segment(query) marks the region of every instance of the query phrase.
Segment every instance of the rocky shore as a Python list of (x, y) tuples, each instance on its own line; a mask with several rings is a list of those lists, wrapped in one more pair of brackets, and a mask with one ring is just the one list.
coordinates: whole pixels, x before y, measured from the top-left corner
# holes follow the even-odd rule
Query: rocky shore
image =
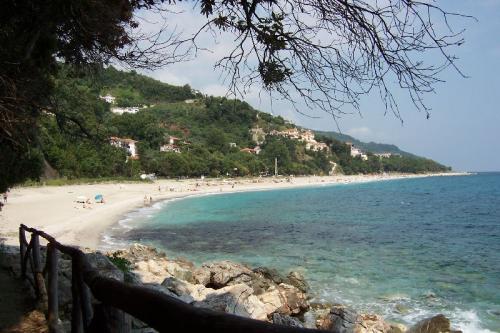
[[(312, 303), (308, 283), (300, 273), (293, 272), (283, 275), (275, 269), (263, 267), (252, 268), (242, 264), (229, 261), (210, 262), (198, 266), (186, 260), (170, 258), (164, 253), (154, 248), (134, 243), (129, 249), (116, 251), (104, 254), (97, 252), (89, 251), (87, 255), (90, 262), (102, 275), (128, 283), (148, 287), (197, 307), (211, 309), (241, 316), (295, 327), (316, 328), (331, 332), (344, 333), (459, 333), (451, 328), (449, 319), (442, 315), (426, 319), (409, 327), (401, 324), (386, 321), (382, 316), (375, 314), (358, 313), (353, 309), (340, 304)], [(71, 312), (71, 261), (63, 256), (60, 260), (59, 275), (59, 303), (62, 310), (61, 317), (63, 325), (69, 332), (69, 320)], [(136, 319), (132, 319), (133, 332), (149, 333), (155, 331)], [(7, 262), (11, 269), (19, 274), (16, 254), (12, 253), (11, 260)]]

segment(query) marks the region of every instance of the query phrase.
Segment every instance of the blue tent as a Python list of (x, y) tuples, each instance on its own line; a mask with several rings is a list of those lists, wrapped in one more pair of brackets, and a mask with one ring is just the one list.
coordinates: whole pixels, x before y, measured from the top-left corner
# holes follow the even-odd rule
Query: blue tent
[(103, 199), (103, 195), (101, 194), (97, 194), (95, 197), (95, 201), (97, 202), (101, 202)]

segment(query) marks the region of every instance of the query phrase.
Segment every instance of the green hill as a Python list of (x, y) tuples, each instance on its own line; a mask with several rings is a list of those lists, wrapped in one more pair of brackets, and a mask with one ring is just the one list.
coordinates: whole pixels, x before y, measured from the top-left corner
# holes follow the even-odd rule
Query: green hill
[(387, 153), (398, 154), (406, 156), (416, 156), (412, 154), (399, 149), (396, 145), (371, 142), (366, 143), (346, 134), (344, 134), (332, 131), (315, 131), (316, 134), (319, 135), (332, 138), (344, 142), (350, 142), (365, 151), (376, 153)]
[[(447, 168), (433, 161), (417, 157), (401, 151), (395, 146), (361, 142), (353, 138), (332, 132), (316, 132), (316, 141), (312, 139), (312, 134), (278, 117), (254, 109), (246, 102), (211, 96), (204, 96), (187, 85), (181, 87), (173, 86), (133, 72), (123, 72), (111, 67), (91, 72), (84, 72), (61, 65), (61, 69), (54, 81), (56, 92), (54, 97), (56, 108), (47, 113), (42, 122), (41, 150), (46, 161), (62, 176), (70, 178), (87, 177), (135, 177), (141, 173), (153, 173), (164, 177), (201, 176), (240, 176), (269, 174), (274, 171), (274, 159), (278, 159), (280, 174), (329, 174), (335, 164), (335, 172), (352, 173), (445, 171)], [(350, 147), (344, 143), (346, 139), (365, 151), (365, 158), (351, 156)], [(388, 152), (402, 154), (389, 158), (379, 158), (371, 153)], [(107, 95), (112, 104), (102, 100)]]

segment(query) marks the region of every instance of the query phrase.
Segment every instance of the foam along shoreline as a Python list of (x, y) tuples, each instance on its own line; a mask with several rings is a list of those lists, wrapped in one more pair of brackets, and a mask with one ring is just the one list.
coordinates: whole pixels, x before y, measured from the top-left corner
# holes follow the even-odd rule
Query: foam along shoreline
[[(8, 201), (0, 215), (0, 239), (7, 245), (18, 245), (18, 228), (21, 223), (43, 230), (65, 244), (96, 249), (100, 242), (105, 231), (118, 222), (128, 213), (147, 205), (151, 197), (152, 203), (195, 195), (267, 190), (323, 185), (365, 183), (375, 181), (436, 176), (452, 176), (467, 175), (467, 173), (442, 173), (440, 174), (400, 174), (339, 176), (322, 176), (263, 178), (213, 179), (158, 180), (153, 183), (107, 183), (99, 184), (33, 187), (20, 187), (12, 189)], [(91, 199), (91, 204), (76, 203), (77, 198), (83, 196)], [(95, 203), (93, 199), (96, 194), (102, 194), (106, 203)]]

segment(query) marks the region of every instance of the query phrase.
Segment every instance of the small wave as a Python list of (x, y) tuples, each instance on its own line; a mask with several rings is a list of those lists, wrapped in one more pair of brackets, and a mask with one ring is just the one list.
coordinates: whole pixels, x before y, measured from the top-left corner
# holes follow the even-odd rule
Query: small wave
[(460, 311), (456, 312), (452, 319), (452, 323), (454, 323), (454, 326), (460, 330), (464, 333), (496, 333), (492, 331), (487, 329), (486, 329), (481, 326), (481, 322), (476, 312), (471, 310), (467, 311)]

